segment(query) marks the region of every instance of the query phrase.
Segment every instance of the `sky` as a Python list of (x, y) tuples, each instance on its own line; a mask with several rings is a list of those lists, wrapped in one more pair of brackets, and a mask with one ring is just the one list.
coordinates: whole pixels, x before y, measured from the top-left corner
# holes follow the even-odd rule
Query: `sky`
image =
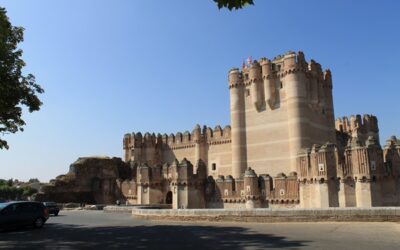
[(25, 41), (19, 46), (24, 50), (23, 58), (27, 64), (24, 73), (33, 73), (46, 92), (40, 96), (43, 106), (39, 112), (24, 113), (26, 131), (4, 136), (10, 146), (10, 150), (0, 150), (0, 178), (26, 180), (33, 178), (47, 181), (67, 172), (70, 164), (82, 156), (108, 156), (123, 157), (122, 138), (125, 133), (136, 132), (174, 133), (193, 129), (195, 125), (224, 126), (230, 123), (227, 71), (233, 67), (240, 67), (244, 58), (271, 58), (289, 51), (304, 51), (307, 60), (313, 59), (332, 71), (335, 117), (356, 114), (375, 114), (379, 120), (381, 144), (391, 135), (400, 136), (400, 14), (400, 1), (390, 0), (371, 1), (327, 0), (255, 0), (255, 5), (238, 11), (219, 10), (212, 0), (102, 0), (34, 0), (0, 0), (0, 6), (6, 7), (12, 25), (25, 27)]

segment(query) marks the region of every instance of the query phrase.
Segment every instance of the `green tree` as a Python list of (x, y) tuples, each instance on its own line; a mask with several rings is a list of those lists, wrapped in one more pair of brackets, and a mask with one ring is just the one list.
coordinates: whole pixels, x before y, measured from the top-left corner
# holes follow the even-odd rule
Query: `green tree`
[(39, 191), (35, 190), (37, 189), (28, 186), (26, 187), (25, 187), (21, 190), (23, 190), (22, 195), (22, 196), (27, 197), (31, 196)]
[(31, 183), (35, 183), (40, 182), (38, 178), (30, 178), (28, 182)]
[(236, 9), (234, 10), (240, 9), (248, 5), (254, 5), (254, 4), (253, 0), (214, 0), (212, 1), (216, 2), (219, 9), (224, 8), (228, 8), (229, 10)]
[[(18, 48), (18, 44), (23, 41), (23, 33), (24, 29), (21, 27), (13, 27), (6, 14), (5, 8), (0, 8), (0, 136), (11, 133), (15, 133), (19, 131), (23, 131), (23, 127), (26, 123), (22, 118), (22, 108), (26, 106), (29, 112), (38, 111), (42, 104), (37, 95), (44, 92), (42, 88), (36, 83), (35, 78), (32, 74), (25, 75), (21, 72), (26, 63), (22, 59), (22, 50)], [(9, 147), (6, 141), (0, 137), (0, 149), (8, 149)]]

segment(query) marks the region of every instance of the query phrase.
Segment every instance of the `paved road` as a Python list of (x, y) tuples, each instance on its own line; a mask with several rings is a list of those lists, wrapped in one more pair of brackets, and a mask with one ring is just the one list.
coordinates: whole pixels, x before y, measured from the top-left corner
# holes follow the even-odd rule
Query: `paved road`
[(243, 223), (218, 223), (214, 222), (188, 223), (153, 222), (134, 219), (128, 214), (110, 214), (99, 211), (73, 211), (63, 212), (57, 217), (51, 217), (43, 229), (23, 229), (6, 232), (0, 232), (0, 249), (20, 248), (25, 249), (86, 249), (90, 248), (105, 249), (193, 249), (227, 249), (231, 250), (248, 249), (275, 249), (279, 248), (298, 249), (400, 249), (400, 224), (396, 223), (279, 223), (265, 224)]

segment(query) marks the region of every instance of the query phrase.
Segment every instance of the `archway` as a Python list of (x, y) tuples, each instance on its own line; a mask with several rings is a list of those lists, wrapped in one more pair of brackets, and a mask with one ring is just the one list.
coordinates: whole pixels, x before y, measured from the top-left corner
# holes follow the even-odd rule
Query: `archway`
[(172, 192), (170, 191), (168, 191), (166, 195), (166, 201), (165, 199), (166, 203), (167, 204), (172, 204)]

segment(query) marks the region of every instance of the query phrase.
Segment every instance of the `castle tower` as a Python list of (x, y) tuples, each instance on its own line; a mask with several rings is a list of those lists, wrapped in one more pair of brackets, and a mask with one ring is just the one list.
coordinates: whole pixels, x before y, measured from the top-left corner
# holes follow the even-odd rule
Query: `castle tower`
[(244, 183), (246, 202), (246, 208), (255, 208), (260, 207), (260, 196), (259, 189), (258, 178), (255, 172), (250, 168), (249, 168), (245, 171), (244, 178)]
[[(336, 137), (332, 96), (332, 81), (330, 71), (322, 71), (321, 65), (312, 60), (307, 64), (303, 52), (289, 52), (284, 55), (276, 57), (272, 60), (263, 57), (260, 61), (254, 61), (240, 72), (236, 69), (230, 71), (231, 112), (232, 134), (232, 176), (238, 176), (238, 169), (243, 173), (246, 166), (251, 166), (257, 173), (275, 175), (282, 172), (287, 173), (296, 171), (296, 158), (299, 151), (304, 147), (310, 147), (314, 144), (323, 144), (327, 142), (336, 143)], [(239, 167), (237, 160), (233, 158), (238, 156), (243, 163)]]
[[(194, 158), (196, 163), (198, 163), (200, 161), (204, 163), (207, 162), (207, 156), (205, 146), (206, 148), (206, 141), (201, 131), (200, 125), (196, 125), (192, 133), (193, 140), (195, 144), (195, 150), (194, 154), (195, 156)], [(198, 165), (196, 164), (194, 171), (196, 172), (197, 170)]]
[(264, 87), (264, 97), (266, 105), (268, 109), (273, 109), (273, 108), (275, 104), (275, 93), (276, 95), (275, 78), (273, 77), (272, 70), (272, 66), (271, 61), (265, 58), (263, 58), (260, 63), (262, 68), (262, 75)]
[(250, 66), (249, 73), (250, 90), (251, 94), (252, 102), (256, 110), (260, 110), (264, 101), (262, 95), (263, 97), (264, 92), (262, 86), (261, 66), (260, 65), (257, 61), (253, 61), (255, 62)]
[(285, 84), (286, 88), (287, 108), (288, 128), (290, 142), (289, 143), (290, 168), (291, 171), (296, 171), (296, 158), (300, 149), (310, 143), (309, 139), (304, 133), (306, 130), (306, 122), (305, 118), (307, 117), (305, 113), (306, 97), (306, 76), (301, 64), (296, 63), (296, 54), (290, 54), (284, 57), (283, 66), (286, 74), (282, 80)]
[(244, 91), (244, 87), (242, 75), (236, 67), (229, 72), (230, 103), (231, 124), (232, 132), (231, 130), (232, 166), (232, 176), (235, 178), (239, 178), (246, 168), (247, 166), (246, 154), (246, 150), (245, 143), (246, 145), (245, 122), (245, 114)]

